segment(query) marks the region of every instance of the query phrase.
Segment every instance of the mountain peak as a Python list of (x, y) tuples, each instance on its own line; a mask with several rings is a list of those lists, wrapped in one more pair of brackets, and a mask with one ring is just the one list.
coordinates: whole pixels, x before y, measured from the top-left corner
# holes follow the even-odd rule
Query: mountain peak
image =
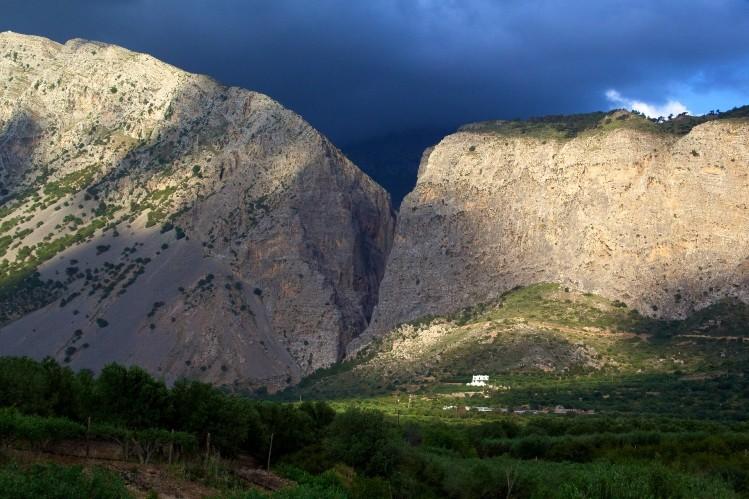
[(388, 252), (394, 221), (387, 194), (300, 117), (263, 94), (221, 85), (206, 77), (190, 74), (155, 59), (114, 46), (79, 40), (60, 45), (38, 37), (7, 35), (0, 37), (0, 194), (4, 203), (0, 212), (0, 294), (0, 345), (5, 354), (50, 355), (77, 368), (100, 368), (107, 362), (137, 363), (168, 380), (186, 376), (235, 387), (283, 386), (340, 358), (343, 346), (367, 326)]

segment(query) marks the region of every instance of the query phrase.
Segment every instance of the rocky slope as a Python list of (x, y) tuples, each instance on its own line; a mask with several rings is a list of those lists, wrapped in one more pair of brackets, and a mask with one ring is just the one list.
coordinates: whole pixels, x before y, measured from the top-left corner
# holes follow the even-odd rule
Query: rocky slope
[(399, 326), (371, 343), (354, 358), (314, 374), (282, 395), (290, 400), (313, 397), (333, 398), (381, 395), (401, 391), (438, 394), (442, 397), (464, 396), (465, 384), (476, 374), (489, 375), (495, 390), (502, 392), (527, 382), (556, 383), (563, 379), (573, 383), (593, 379), (622, 380), (630, 376), (645, 378), (667, 374), (697, 378), (728, 372), (742, 376), (749, 357), (749, 331), (744, 325), (749, 317), (749, 306), (736, 300), (724, 300), (681, 320), (665, 320), (646, 317), (618, 302), (551, 283), (541, 283), (507, 292), (498, 300), (441, 317), (430, 317)]
[(687, 117), (659, 126), (638, 115), (621, 111), (568, 118), (569, 123), (537, 122), (489, 122), (465, 127), (424, 154), (416, 187), (403, 202), (375, 316), (367, 334), (350, 347), (353, 352), (371, 338), (399, 324), (428, 315), (443, 315), (468, 306), (494, 300), (513, 287), (551, 281), (620, 301), (652, 317), (679, 318), (728, 296), (749, 300), (749, 122), (745, 118), (712, 119), (692, 128)]
[(281, 387), (339, 359), (347, 343), (366, 327), (377, 299), (377, 291), (391, 243), (394, 219), (387, 194), (298, 116), (262, 94), (222, 86), (209, 78), (187, 73), (149, 57), (109, 45), (75, 39), (63, 45), (41, 38), (2, 32), (0, 42), (0, 351), (4, 355), (51, 355), (76, 368), (98, 368), (110, 361), (138, 364), (169, 379), (185, 376), (238, 387)]

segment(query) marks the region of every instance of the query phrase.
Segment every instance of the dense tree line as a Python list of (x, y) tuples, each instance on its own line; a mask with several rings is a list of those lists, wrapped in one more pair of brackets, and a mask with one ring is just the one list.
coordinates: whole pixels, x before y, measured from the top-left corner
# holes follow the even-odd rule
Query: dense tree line
[[(670, 417), (584, 416), (499, 417), (482, 420), (445, 419), (414, 416), (395, 418), (378, 411), (350, 408), (338, 414), (323, 402), (286, 403), (252, 400), (228, 394), (196, 381), (179, 381), (170, 387), (138, 368), (108, 365), (97, 375), (84, 371), (76, 373), (50, 360), (38, 362), (23, 358), (0, 358), (0, 445), (22, 441), (41, 449), (51, 440), (86, 436), (133, 442), (132, 452), (144, 463), (156, 447), (168, 442), (187, 454), (203, 449), (210, 432), (211, 445), (223, 456), (249, 453), (265, 464), (272, 438), (273, 469), (298, 483), (296, 487), (276, 494), (279, 498), (555, 497), (560, 498), (600, 497), (617, 498), (650, 497), (746, 497), (749, 492), (749, 423), (737, 421), (688, 420)], [(68, 497), (126, 497), (119, 493), (96, 495), (90, 490), (121, 491), (121, 484), (112, 476), (81, 474), (80, 470), (51, 467), (19, 468), (0, 466), (0, 487), (9, 483), (24, 498), (33, 490), (53, 490), (55, 480), (77, 493)], [(227, 491), (226, 497), (242, 499), (265, 497), (252, 492)]]
[(98, 429), (110, 428), (137, 431), (154, 430), (175, 431), (193, 435), (199, 447), (210, 439), (210, 445), (224, 455), (234, 455), (241, 452), (265, 458), (273, 433), (273, 455), (279, 457), (300, 449), (320, 439), (323, 431), (333, 420), (335, 412), (323, 402), (309, 402), (295, 405), (256, 401), (227, 394), (206, 384), (195, 381), (179, 380), (171, 388), (138, 367), (126, 367), (115, 364), (106, 365), (96, 377), (89, 371), (74, 372), (51, 359), (38, 362), (27, 358), (0, 358), (0, 407), (11, 408), (25, 415), (60, 418), (80, 424), (88, 424), (89, 417)]

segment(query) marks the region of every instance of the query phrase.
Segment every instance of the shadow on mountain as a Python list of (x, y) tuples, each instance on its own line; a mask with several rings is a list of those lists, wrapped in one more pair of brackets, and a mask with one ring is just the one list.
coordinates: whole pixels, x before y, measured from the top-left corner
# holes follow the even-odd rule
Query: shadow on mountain
[[(0, 274), (0, 326), (54, 301), (64, 294), (69, 284), (67, 279), (54, 279), (42, 277), (36, 269), (55, 256), (55, 252), (49, 252), (42, 256), (33, 257), (29, 263), (18, 268), (1, 269), (5, 275)], [(29, 188), (11, 190), (5, 201), (17, 199), (16, 207), (45, 186), (45, 182), (53, 172), (45, 165), (35, 165), (33, 153), (40, 137), (44, 135), (42, 127), (27, 110), (23, 110), (16, 113), (0, 139), (0, 156), (6, 169), (12, 167), (16, 184), (25, 180)], [(149, 142), (145, 141), (131, 150), (97, 182), (89, 186), (83, 186), (67, 198), (86, 209), (98, 210), (114, 197), (123, 193), (116, 191), (132, 188), (132, 179), (128, 179), (128, 175), (138, 176), (144, 182), (165, 169), (164, 163), (140, 165), (143, 171), (136, 173), (133, 160), (161, 145), (160, 136), (173, 137), (177, 135), (181, 125), (177, 118), (163, 123), (156, 140)], [(77, 234), (59, 234), (59, 238), (51, 242), (61, 251), (73, 246), (72, 254), (76, 253), (76, 247), (90, 244), (77, 238)], [(89, 137), (90, 142), (86, 147), (106, 145), (107, 143), (95, 143), (101, 139)], [(56, 275), (65, 270), (53, 261), (51, 267)], [(174, 150), (169, 157), (173, 160), (178, 160), (182, 151)], [(91, 232), (84, 240), (96, 241)], [(126, 179), (123, 185), (116, 185), (118, 179)], [(28, 178), (29, 174), (38, 174), (34, 180)], [(106, 223), (111, 224), (115, 218), (110, 216)], [(183, 95), (178, 95), (175, 99), (178, 103)], [(105, 185), (110, 192), (103, 192)], [(42, 249), (37, 249), (37, 255)]]
[[(134, 144), (102, 177), (65, 199), (89, 209), (108, 213), (104, 230), (66, 247), (18, 277), (1, 299), (3, 350), (18, 355), (52, 355), (73, 367), (100, 368), (105, 362), (138, 363), (169, 380), (184, 375), (229, 385), (234, 389), (251, 389), (261, 384), (280, 386), (298, 380), (306, 364), (297, 351), (314, 338), (327, 342), (323, 332), (336, 333), (334, 360), (342, 355), (343, 346), (366, 327), (377, 299), (377, 291), (391, 242), (394, 218), (386, 195), (324, 138), (314, 139), (315, 155), (300, 156), (298, 150), (313, 131), (295, 114), (288, 130), (279, 124), (294, 113), (270, 106), (263, 99), (259, 114), (251, 114), (257, 94), (246, 92), (231, 110), (230, 92), (236, 100), (237, 89), (196, 85), (183, 88), (172, 100), (165, 119), (149, 136)], [(197, 182), (197, 188), (175, 191), (178, 202), (157, 218), (142, 200), (172, 180), (187, 177)], [(307, 158), (293, 166), (294, 174), (278, 182), (277, 190), (254, 197), (249, 195), (254, 177), (274, 174), (267, 168), (294, 157)], [(235, 148), (260, 148), (261, 165), (242, 163)], [(254, 126), (253, 119), (262, 119), (249, 143), (237, 142), (237, 127)], [(312, 325), (310, 314), (320, 314), (320, 330), (302, 325), (299, 313)], [(209, 151), (202, 165), (187, 164), (195, 151)], [(199, 295), (204, 311), (196, 317), (191, 299)], [(123, 207), (121, 200), (130, 197), (132, 204)], [(208, 112), (194, 113), (197, 103)], [(338, 329), (326, 329), (329, 323), (337, 323)]]
[[(386, 194), (375, 190), (364, 174), (327, 140), (323, 139), (323, 154), (315, 168), (304, 167), (295, 178), (293, 191), (299, 193), (291, 208), (297, 215), (305, 234), (305, 246), (299, 249), (306, 263), (324, 278), (327, 286), (334, 290), (332, 298), (341, 314), (341, 332), (337, 361), (342, 358), (347, 344), (367, 327), (378, 299), (378, 291), (391, 245), (395, 219)], [(341, 193), (331, 199), (330, 191)], [(354, 235), (349, 241), (341, 235)], [(341, 244), (350, 244), (343, 251)], [(340, 269), (352, 269), (342, 273)]]
[(26, 109), (16, 109), (0, 134), (0, 209), (13, 200), (22, 197), (26, 192), (15, 192), (22, 181), (27, 180), (28, 176), (33, 173), (43, 178), (46, 172), (44, 168), (35, 169), (29, 160), (34, 157), (36, 146), (44, 133), (42, 128), (33, 115)]

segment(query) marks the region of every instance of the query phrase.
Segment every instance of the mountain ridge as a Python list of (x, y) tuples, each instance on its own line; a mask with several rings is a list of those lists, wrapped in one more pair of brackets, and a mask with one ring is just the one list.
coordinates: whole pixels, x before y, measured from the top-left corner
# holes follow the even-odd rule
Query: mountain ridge
[(62, 45), (38, 37), (4, 34), (0, 36), (0, 72), (5, 96), (0, 101), (3, 208), (3, 258), (0, 280), (9, 297), (3, 308), (9, 314), (25, 303), (27, 314), (6, 317), (0, 333), (0, 343), (5, 354), (52, 355), (74, 367), (100, 368), (106, 362), (136, 363), (169, 380), (187, 376), (226, 385), (283, 387), (305, 373), (338, 360), (346, 343), (365, 327), (373, 306), (395, 219), (387, 193), (345, 158), (339, 150), (298, 116), (262, 94), (222, 85), (207, 77), (189, 74), (148, 56), (110, 45), (74, 40)]

